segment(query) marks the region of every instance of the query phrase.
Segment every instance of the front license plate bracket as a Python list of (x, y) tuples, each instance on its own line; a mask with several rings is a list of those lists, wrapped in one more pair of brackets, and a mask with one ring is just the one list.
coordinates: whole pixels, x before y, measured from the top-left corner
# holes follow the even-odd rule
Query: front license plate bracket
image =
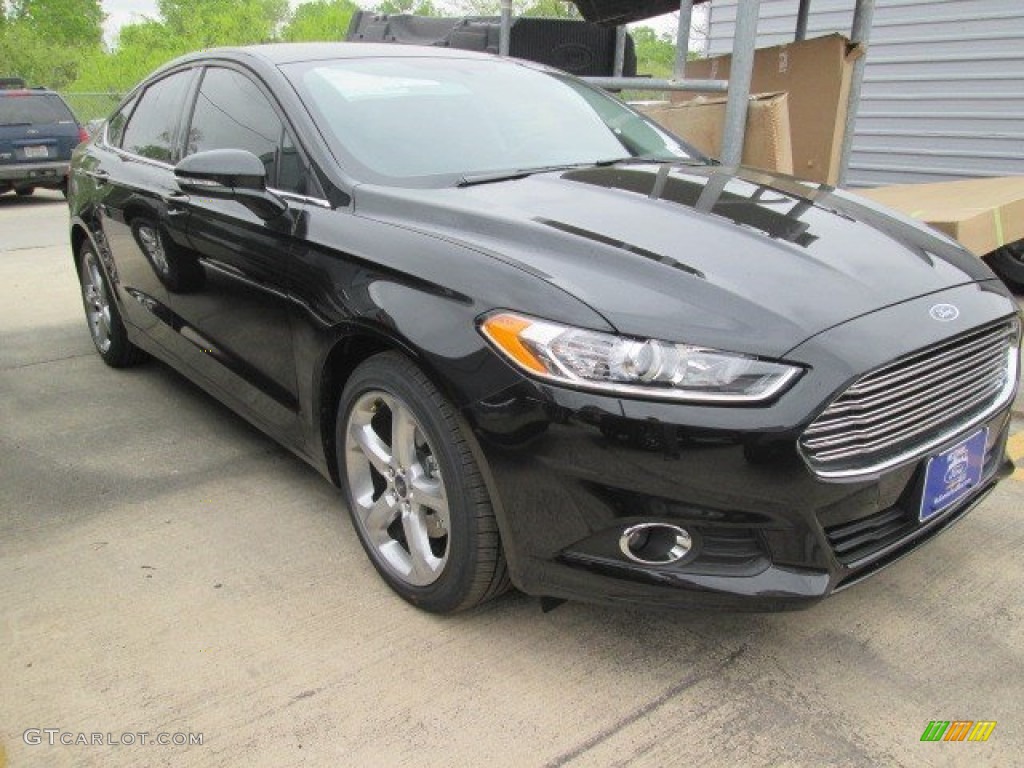
[(984, 469), (984, 462), (988, 439), (988, 428), (983, 428), (946, 450), (929, 458), (926, 467), (918, 522), (926, 522), (965, 497), (980, 484)]

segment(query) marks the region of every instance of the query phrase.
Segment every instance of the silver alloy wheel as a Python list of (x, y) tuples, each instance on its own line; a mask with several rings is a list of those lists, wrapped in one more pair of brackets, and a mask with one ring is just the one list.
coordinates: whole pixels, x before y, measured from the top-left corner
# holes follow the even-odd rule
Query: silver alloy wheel
[(376, 551), (380, 563), (394, 576), (412, 586), (429, 586), (440, 577), (448, 560), (450, 520), (447, 494), (434, 450), (408, 405), (394, 395), (381, 391), (369, 391), (358, 399), (348, 415), (345, 430), (346, 472), (356, 520), (365, 538)]
[(112, 327), (111, 310), (105, 282), (97, 258), (93, 252), (87, 251), (83, 260), (81, 272), (81, 287), (90, 331), (96, 347), (102, 353), (106, 353), (111, 345), (111, 331)]
[(142, 246), (146, 253), (152, 260), (157, 270), (164, 276), (169, 275), (169, 267), (163, 245), (159, 233), (152, 227), (145, 225), (140, 225), (137, 229), (138, 236)]

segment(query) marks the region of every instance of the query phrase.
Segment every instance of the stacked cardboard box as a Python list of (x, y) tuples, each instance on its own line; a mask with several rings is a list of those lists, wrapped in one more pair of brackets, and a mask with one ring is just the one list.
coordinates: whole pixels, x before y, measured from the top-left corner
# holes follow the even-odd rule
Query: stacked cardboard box
[(1005, 245), (1024, 239), (1024, 177), (1001, 177), (926, 184), (899, 185), (866, 190), (854, 190), (859, 194), (929, 224), (957, 240), (975, 255), (984, 256)]
[[(751, 91), (758, 93), (787, 93), (793, 165), (793, 174), (799, 178), (833, 185), (838, 182), (848, 100), (854, 62), (864, 51), (843, 36), (836, 34), (808, 40), (756, 50)], [(729, 79), (731, 56), (727, 55), (689, 62), (686, 71), (687, 78), (708, 79)], [(673, 100), (679, 103), (693, 99), (697, 94), (684, 93), (674, 95)]]
[[(752, 95), (747, 115), (745, 144), (743, 148), (742, 163), (747, 166), (789, 174), (793, 173), (793, 157), (788, 100), (786, 93)], [(651, 105), (639, 105), (641, 110), (660, 124), (701, 151), (713, 157), (718, 157), (721, 152), (727, 100), (723, 97), (713, 98), (700, 97), (680, 104), (663, 103)]]

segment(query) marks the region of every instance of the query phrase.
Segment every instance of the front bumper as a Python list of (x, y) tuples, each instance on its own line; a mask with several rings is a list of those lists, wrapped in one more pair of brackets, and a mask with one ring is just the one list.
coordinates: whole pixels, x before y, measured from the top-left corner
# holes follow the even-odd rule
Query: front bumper
[[(916, 521), (927, 456), (878, 477), (851, 483), (834, 483), (814, 477), (797, 453), (794, 440), (765, 440), (754, 434), (692, 429), (618, 417), (591, 407), (563, 410), (548, 403), (510, 397), (503, 409), (515, 409), (525, 442), (485, 440), (482, 445), (500, 508), (498, 512), (513, 583), (527, 594), (603, 603), (717, 607), (738, 610), (777, 610), (804, 607), (885, 567), (960, 520), (1014, 467), (1004, 455), (1010, 420), (1008, 408), (985, 422), (990, 434), (982, 481), (971, 495), (924, 524)], [(640, 565), (625, 557), (619, 546), (620, 535), (633, 524), (653, 522), (681, 526), (694, 537), (692, 554), (673, 565)], [(864, 538), (856, 550), (842, 549), (850, 534)]]
[[(743, 610), (780, 610), (804, 607), (849, 586), (904, 556), (963, 518), (1014, 467), (1004, 454), (1010, 423), (1010, 403), (980, 422), (966, 423), (949, 441), (883, 472), (852, 478), (824, 478), (815, 474), (798, 452), (797, 441), (812, 418), (856, 377), (882, 363), (933, 343), (945, 330), (925, 327), (921, 335), (893, 338), (891, 327), (912, 328), (901, 314), (921, 309), (912, 302), (852, 322), (794, 351), (790, 358), (808, 365), (808, 373), (772, 407), (743, 409), (629, 401), (541, 385), (527, 380), (468, 409), (488, 471), (513, 583), (527, 594), (602, 603)], [(985, 426), (989, 429), (981, 481), (953, 506), (922, 523), (918, 518), (927, 460)], [(693, 546), (689, 555), (671, 564), (640, 564), (623, 554), (619, 540), (626, 529), (643, 522), (679, 526), (691, 535)], [(1008, 312), (1006, 300), (975, 286), (952, 291), (963, 308), (978, 300), (972, 321), (982, 325)], [(858, 361), (846, 367), (838, 363), (836, 341), (854, 339)], [(871, 351), (865, 340), (889, 339)]]
[(70, 167), (69, 161), (61, 161), (55, 162), (49, 161), (36, 163), (22, 163), (6, 165), (0, 165), (0, 187), (59, 187), (66, 183)]

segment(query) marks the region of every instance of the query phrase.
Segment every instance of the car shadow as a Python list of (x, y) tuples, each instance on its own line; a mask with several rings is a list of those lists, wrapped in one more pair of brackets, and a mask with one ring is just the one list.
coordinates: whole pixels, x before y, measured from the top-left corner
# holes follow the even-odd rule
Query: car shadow
[(32, 196), (19, 196), (12, 192), (0, 194), (0, 208), (7, 207), (40, 207), (58, 204), (67, 204), (66, 200), (59, 190), (37, 190)]

